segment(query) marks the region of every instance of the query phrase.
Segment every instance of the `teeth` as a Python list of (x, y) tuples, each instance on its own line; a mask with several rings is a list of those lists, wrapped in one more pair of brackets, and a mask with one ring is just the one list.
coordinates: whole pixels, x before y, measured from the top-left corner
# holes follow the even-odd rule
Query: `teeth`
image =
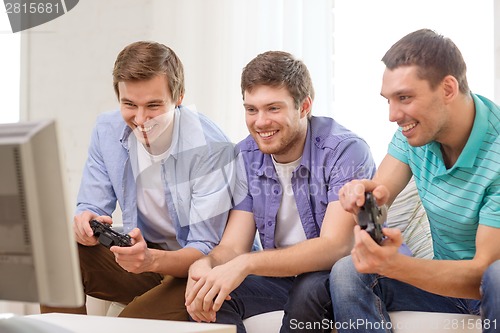
[(413, 123), (402, 127), (403, 132), (404, 131), (408, 131), (415, 127), (417, 124), (418, 123)]
[(259, 132), (259, 135), (262, 137), (269, 137), (275, 134), (278, 131), (272, 131), (270, 132)]
[(142, 127), (138, 127), (140, 131), (145, 132), (151, 131), (150, 130), (154, 127), (152, 126), (146, 127), (144, 128), (141, 126)]

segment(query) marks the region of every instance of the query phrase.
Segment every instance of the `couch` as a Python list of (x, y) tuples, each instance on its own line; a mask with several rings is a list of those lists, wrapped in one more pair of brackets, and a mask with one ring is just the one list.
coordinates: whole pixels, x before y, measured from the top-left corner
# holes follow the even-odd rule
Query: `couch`
[[(426, 258), (432, 258), (433, 254), (432, 241), (427, 217), (419, 199), (413, 179), (397, 198), (389, 210), (387, 223), (391, 227), (400, 228), (405, 241), (415, 257)], [(464, 333), (481, 333), (481, 317), (472, 315), (452, 314), (421, 312), (399, 311), (390, 313), (392, 326), (395, 333), (439, 333), (443, 332)], [(254, 316), (246, 319), (244, 323), (248, 333), (275, 333), (279, 332), (284, 311), (275, 311)], [(107, 315), (116, 316), (123, 308), (123, 304), (111, 303), (107, 311)], [(336, 332), (334, 323), (323, 322), (322, 327), (332, 328), (332, 333)]]

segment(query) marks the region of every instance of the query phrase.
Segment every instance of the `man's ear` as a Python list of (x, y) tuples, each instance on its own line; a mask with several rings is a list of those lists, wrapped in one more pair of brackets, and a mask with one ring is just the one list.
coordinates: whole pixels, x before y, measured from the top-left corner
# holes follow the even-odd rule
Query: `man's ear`
[(182, 104), (183, 99), (184, 95), (182, 94), (181, 93), (177, 99), (176, 104), (175, 102), (176, 106), (176, 107)]
[(311, 111), (313, 102), (310, 96), (307, 96), (302, 102), (300, 110), (301, 116), (301, 118), (305, 116), (307, 117), (308, 115)]
[(458, 81), (455, 77), (451, 75), (447, 75), (443, 80), (441, 84), (443, 91), (443, 97), (446, 104), (450, 103), (453, 100), (458, 96), (459, 92), (459, 85)]

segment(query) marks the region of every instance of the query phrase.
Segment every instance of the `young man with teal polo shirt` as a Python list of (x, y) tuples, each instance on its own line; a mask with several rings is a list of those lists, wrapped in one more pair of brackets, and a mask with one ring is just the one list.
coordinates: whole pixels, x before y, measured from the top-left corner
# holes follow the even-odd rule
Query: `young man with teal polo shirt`
[(379, 204), (391, 204), (413, 175), (429, 219), (434, 247), (434, 260), (417, 259), (398, 254), (397, 249), (402, 240), (399, 230), (386, 228), (383, 232), (387, 238), (380, 247), (366, 233), (355, 226), (355, 244), (350, 256), (336, 263), (332, 270), (330, 285), (335, 319), (339, 332), (391, 332), (389, 311), (417, 311), (482, 314), (483, 332), (497, 332), (500, 325), (500, 200), (500, 108), (488, 99), (470, 92), (466, 77), (466, 65), (459, 50), (451, 40), (425, 28), (409, 34), (392, 46), (382, 59), (386, 66), (384, 74), (381, 94), (389, 102), (389, 118), (400, 127), (394, 136), (388, 151), (373, 180), (351, 181), (340, 190), (340, 201), (345, 210), (355, 214), (363, 204), (365, 192), (372, 192)]

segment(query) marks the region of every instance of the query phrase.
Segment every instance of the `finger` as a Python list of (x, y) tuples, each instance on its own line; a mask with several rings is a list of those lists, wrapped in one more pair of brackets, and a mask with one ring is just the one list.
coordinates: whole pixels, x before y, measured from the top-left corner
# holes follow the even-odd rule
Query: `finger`
[(82, 234), (87, 236), (88, 237), (94, 237), (94, 233), (93, 230), (90, 225), (90, 219), (80, 224), (81, 228), (81, 230)]
[(390, 195), (389, 190), (384, 186), (378, 186), (372, 191), (374, 198), (375, 196), (376, 201), (379, 206), (386, 204)]
[(199, 311), (193, 311), (189, 312), (188, 310), (188, 312), (192, 318), (194, 320), (198, 322), (211, 322), (215, 320), (215, 313), (213, 312), (208, 313)]
[(102, 215), (103, 216), (99, 216), (98, 219), (100, 222), (105, 223), (111, 225), (113, 224), (112, 218), (110, 216)]
[(215, 320), (215, 311), (214, 311), (210, 310), (212, 311), (207, 311), (199, 312), (198, 315), (203, 321), (210, 322), (214, 322)]
[(86, 211), (78, 215), (75, 215), (73, 219), (74, 223), (73, 222), (74, 230), (75, 234), (79, 234), (81, 239), (85, 235), (88, 237), (94, 236), (91, 228), (90, 227), (89, 222), (93, 217), (95, 215), (90, 212)]
[(189, 314), (192, 320), (199, 323), (202, 321), (197, 315), (193, 312), (188, 311)]
[(218, 311), (220, 310), (224, 301), (229, 298), (230, 300), (230, 297), (228, 293), (220, 291), (215, 299), (213, 303), (213, 310), (217, 312)]
[(361, 230), (360, 233), (360, 241), (364, 246), (367, 252), (368, 251), (372, 253), (376, 251), (381, 246), (377, 244), (370, 235), (369, 233), (364, 230)]
[(383, 228), (382, 230), (383, 234), (387, 237), (386, 242), (387, 240), (389, 241), (397, 246), (400, 246), (403, 242), (403, 240), (402, 235), (400, 230), (396, 228)]
[(143, 241), (144, 239), (141, 232), (139, 228), (133, 228), (129, 233), (130, 237), (134, 238), (135, 239), (139, 242), (139, 241)]
[(185, 305), (188, 306), (192, 303), (199, 293), (201, 289), (204, 285), (205, 283), (205, 279), (202, 278), (196, 282), (189, 293), (189, 294), (186, 298), (186, 300)]
[(214, 307), (214, 300), (218, 295), (220, 293), (220, 289), (216, 286), (212, 286), (212, 288), (206, 292), (205, 296), (203, 299), (203, 311), (207, 312), (211, 310), (213, 310), (217, 311)]
[(360, 236), (361, 229), (359, 225), (355, 225), (354, 228), (354, 246), (355, 246), (361, 243)]

